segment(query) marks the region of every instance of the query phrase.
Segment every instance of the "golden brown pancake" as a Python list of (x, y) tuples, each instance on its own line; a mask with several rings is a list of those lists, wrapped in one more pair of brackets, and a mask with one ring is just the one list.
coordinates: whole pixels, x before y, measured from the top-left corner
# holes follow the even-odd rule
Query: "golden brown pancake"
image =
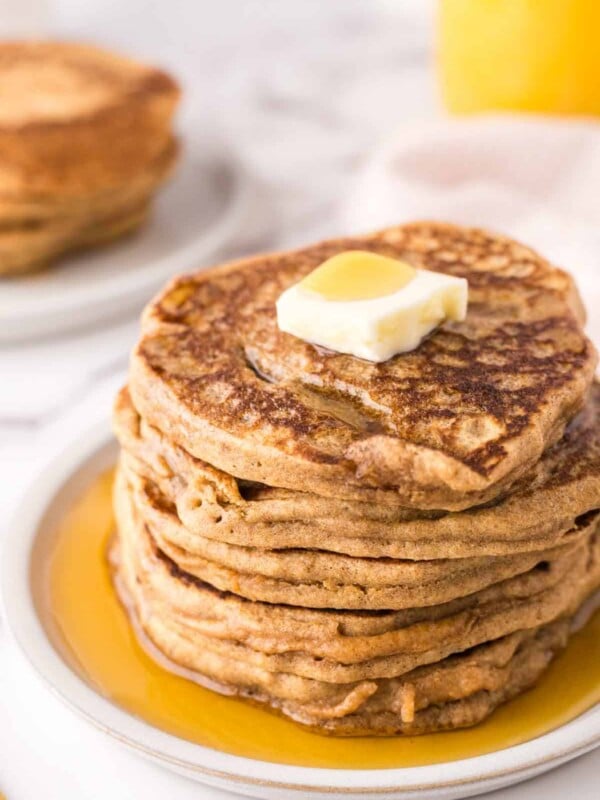
[(62, 42), (10, 42), (0, 44), (0, 198), (76, 196), (118, 185), (134, 177), (164, 150), (171, 136), (171, 121), (179, 96), (179, 89), (171, 77), (159, 70), (91, 46)]
[[(596, 351), (582, 332), (583, 309), (571, 278), (528, 248), (509, 239), (483, 231), (436, 223), (413, 223), (361, 237), (334, 240), (293, 252), (252, 258), (174, 280), (144, 313), (142, 337), (132, 357), (129, 387), (134, 404), (143, 418), (195, 457), (241, 479), (345, 499), (373, 501), (417, 508), (461, 510), (496, 498), (536, 464), (545, 449), (560, 439), (565, 427), (583, 405), (594, 375)], [(367, 250), (406, 260), (413, 265), (463, 277), (469, 280), (469, 309), (466, 321), (443, 326), (412, 352), (377, 364), (320, 349), (278, 330), (274, 305), (281, 292), (335, 253), (350, 249)]]
[[(114, 490), (117, 533), (112, 550), (115, 583), (141, 642), (164, 667), (219, 691), (259, 703), (319, 732), (340, 735), (413, 734), (473, 725), (535, 682), (567, 641), (573, 615), (600, 584), (600, 386), (592, 384), (597, 355), (583, 332), (584, 313), (572, 279), (528, 248), (491, 233), (436, 223), (414, 223), (363, 237), (331, 241), (289, 253), (262, 256), (175, 279), (144, 312), (142, 337), (132, 357), (129, 384), (115, 402), (114, 427), (122, 449)], [(469, 308), (466, 321), (442, 326), (413, 351), (376, 364), (318, 348), (278, 331), (274, 304), (282, 292), (335, 252), (366, 249), (469, 280)]]
[[(360, 558), (313, 550), (289, 549), (269, 550), (226, 544), (198, 536), (190, 537), (171, 507), (153, 484), (137, 478), (122, 462), (115, 489), (117, 496), (121, 493), (130, 499), (147, 530), (160, 549), (184, 571), (220, 589), (233, 591), (252, 600), (318, 608), (362, 609), (399, 609), (440, 604), (475, 592), (509, 577), (528, 571), (542, 561), (549, 562), (572, 549), (574, 542), (545, 550), (501, 556), (488, 556), (418, 561), (383, 558)], [(586, 537), (598, 525), (595, 513), (580, 533)]]
[(168, 629), (186, 633), (189, 655), (209, 649), (228, 659), (248, 661), (267, 670), (290, 673), (309, 679), (336, 683), (392, 677), (504, 635), (546, 623), (575, 611), (582, 600), (596, 588), (600, 566), (600, 540), (595, 531), (583, 542), (550, 561), (540, 563), (530, 570), (478, 592), (441, 605), (395, 611), (369, 611), (301, 608), (297, 606), (251, 601), (233, 592), (223, 592), (181, 569), (158, 548), (128, 498), (117, 493), (115, 509), (118, 523), (118, 571), (131, 596), (138, 596), (146, 618), (151, 610), (164, 634), (160, 648), (171, 657)]
[(114, 185), (98, 191), (72, 198), (59, 196), (38, 197), (28, 195), (8, 198), (0, 196), (0, 231), (38, 226), (48, 223), (55, 224), (70, 224), (80, 220), (85, 223), (118, 213), (120, 209), (126, 209), (149, 199), (171, 175), (178, 159), (180, 149), (177, 140), (173, 136), (165, 148), (139, 173), (121, 185)]
[(104, 219), (83, 224), (78, 220), (63, 224), (52, 224), (14, 230), (0, 230), (0, 274), (13, 275), (43, 268), (61, 255), (91, 246), (96, 246), (107, 243), (137, 229), (146, 220), (149, 209), (149, 200), (145, 199), (129, 209), (121, 209), (118, 214)]
[(197, 459), (140, 418), (126, 389), (119, 394), (114, 408), (114, 428), (131, 470), (155, 484), (168, 501), (174, 505), (188, 535), (187, 549), (193, 550), (196, 536), (230, 544), (269, 549), (300, 548), (341, 553), (356, 557), (424, 559), (513, 554), (542, 550), (579, 537), (585, 529), (585, 514), (600, 507), (600, 385), (595, 383), (587, 406), (568, 427), (562, 440), (547, 450), (532, 470), (514, 484), (509, 495), (492, 504), (458, 513), (421, 512), (373, 502), (348, 501), (264, 485), (247, 484)]
[[(278, 606), (256, 609), (257, 605), (213, 590), (171, 566), (145, 535), (127, 524), (127, 504), (119, 524), (118, 581), (138, 630), (155, 655), (170, 667), (223, 693), (233, 693), (262, 703), (318, 730), (343, 735), (423, 732), (472, 724), (485, 717), (500, 703), (531, 685), (566, 642), (569, 622), (551, 622), (564, 615), (569, 616), (600, 581), (600, 555), (598, 539), (593, 535), (579, 557), (564, 566), (562, 576), (547, 582), (547, 588), (515, 601), (520, 592), (513, 590), (512, 618), (507, 606), (492, 602), (491, 607), (474, 605), (466, 619), (462, 612), (389, 630), (399, 650), (385, 656), (351, 664), (331, 661), (331, 655), (314, 657), (304, 652), (308, 631), (331, 650), (332, 646), (321, 626), (328, 628), (328, 612), (304, 610), (304, 627), (282, 639), (289, 652), (277, 646), (280, 616), (294, 617), (300, 610)], [(262, 619), (268, 628), (263, 632), (262, 651), (250, 632), (243, 645), (236, 634), (230, 639), (209, 630), (211, 621), (229, 601), (247, 606), (242, 616), (233, 614), (233, 624), (244, 618), (256, 629)], [(464, 626), (462, 638), (448, 636), (448, 627)], [(369, 654), (377, 651), (377, 641), (386, 634), (375, 634)], [(354, 638), (338, 629), (332, 639)], [(355, 611), (360, 628), (364, 616)], [(574, 577), (573, 582), (563, 579), (566, 573)], [(418, 642), (430, 649), (419, 652)], [(522, 576), (511, 581), (524, 585)], [(193, 606), (199, 608), (199, 613), (190, 613)]]
[(178, 145), (172, 133), (172, 121), (180, 90), (171, 78), (159, 70), (89, 46), (54, 42), (0, 42), (0, 275), (15, 276), (47, 266), (65, 253), (109, 242), (138, 228), (148, 215), (154, 193), (168, 177), (177, 159)]

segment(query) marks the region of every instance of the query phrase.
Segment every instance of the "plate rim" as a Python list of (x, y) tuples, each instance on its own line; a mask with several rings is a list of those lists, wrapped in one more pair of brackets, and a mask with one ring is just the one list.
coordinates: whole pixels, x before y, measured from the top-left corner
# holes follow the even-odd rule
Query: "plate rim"
[(103, 416), (60, 449), (54, 449), (21, 496), (4, 539), (0, 567), (0, 598), (8, 628), (16, 645), (39, 679), (69, 708), (95, 727), (132, 750), (164, 766), (193, 774), (198, 780), (211, 779), (232, 783), (238, 786), (256, 786), (276, 790), (333, 793), (348, 795), (378, 795), (398, 791), (406, 794), (491, 784), (509, 778), (512, 783), (584, 754), (600, 744), (600, 703), (559, 728), (526, 742), (480, 756), (424, 766), (398, 768), (352, 769), (295, 766), (234, 755), (185, 740), (163, 731), (118, 706), (102, 695), (72, 670), (54, 647), (37, 613), (30, 587), (30, 572), (32, 551), (43, 518), (56, 501), (61, 490), (72, 482), (84, 466), (92, 470), (105, 454), (116, 447), (107, 417)]

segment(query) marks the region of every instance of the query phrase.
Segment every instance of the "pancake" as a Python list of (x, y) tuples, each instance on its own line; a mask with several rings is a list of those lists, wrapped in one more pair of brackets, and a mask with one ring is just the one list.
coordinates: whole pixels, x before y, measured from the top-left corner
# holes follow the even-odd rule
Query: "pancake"
[[(583, 406), (593, 378), (597, 355), (582, 331), (583, 310), (572, 279), (525, 246), (484, 231), (434, 223), (414, 223), (362, 237), (335, 240), (288, 253), (257, 257), (174, 280), (145, 312), (141, 339), (132, 357), (129, 386), (134, 405), (144, 419), (193, 456), (240, 479), (342, 499), (367, 501), (423, 509), (462, 510), (497, 498), (535, 465), (544, 451), (561, 437), (567, 424)], [(378, 365), (317, 348), (278, 330), (274, 304), (281, 292), (332, 255), (348, 249), (362, 249), (404, 259), (413, 265), (467, 278), (471, 300), (466, 321), (443, 326), (413, 351)]]
[(67, 221), (63, 224), (51, 224), (13, 230), (0, 230), (0, 275), (15, 275), (44, 268), (60, 256), (85, 248), (105, 244), (123, 236), (139, 228), (148, 216), (150, 199), (146, 198), (127, 209), (120, 209), (118, 213), (105, 219), (88, 221), (84, 223), (79, 219)]
[(145, 169), (166, 147), (171, 136), (170, 127), (179, 96), (179, 89), (170, 76), (159, 70), (90, 46), (63, 42), (4, 42), (0, 47), (0, 199), (73, 197), (122, 185)]
[[(210, 615), (210, 598), (217, 602), (223, 595), (212, 590), (207, 594), (197, 582), (169, 569), (167, 561), (130, 527), (119, 524), (118, 581), (136, 625), (160, 661), (166, 657), (169, 666), (217, 690), (237, 694), (268, 706), (318, 730), (344, 735), (423, 732), (472, 724), (485, 717), (500, 703), (531, 685), (566, 642), (569, 617), (600, 581), (600, 546), (593, 536), (574, 575), (575, 581), (558, 580), (550, 591), (561, 595), (568, 585), (570, 596), (548, 613), (534, 594), (533, 605), (538, 607), (537, 622), (506, 635), (499, 626), (494, 640), (465, 646), (435, 658), (429, 653), (418, 667), (410, 653), (397, 654), (394, 673), (390, 670), (391, 657), (354, 665), (330, 664), (327, 670), (322, 660), (313, 659), (318, 677), (303, 675), (296, 665), (302, 656), (300, 639), (296, 637), (295, 650), (288, 659), (264, 653), (234, 641), (220, 640), (198, 634), (196, 615), (184, 614), (177, 619), (165, 612), (161, 599), (150, 590), (162, 568), (178, 582), (177, 594), (199, 593)], [(294, 614), (296, 609), (275, 608), (276, 614)], [(276, 617), (271, 619), (271, 633), (277, 635)], [(311, 612), (315, 617), (327, 619), (327, 612)], [(404, 656), (404, 668), (398, 666), (398, 658)], [(240, 600), (253, 611), (255, 604)], [(265, 619), (271, 618), (271, 611), (265, 609)], [(573, 575), (574, 563), (566, 569)]]
[[(132, 503), (116, 495), (116, 512), (118, 524), (118, 574), (139, 613), (147, 631), (152, 616), (154, 632), (150, 637), (165, 655), (184, 666), (193, 667), (191, 660), (210, 652), (212, 657), (248, 663), (268, 671), (289, 673), (303, 678), (334, 683), (395, 677), (425, 664), (429, 664), (501, 636), (544, 624), (574, 612), (600, 581), (600, 541), (596, 533), (559, 558), (482, 591), (447, 604), (420, 609), (384, 612), (319, 610), (249, 601), (231, 592), (221, 592), (181, 570), (159, 550), (139, 520)], [(187, 642), (184, 654), (181, 638)]]
[[(144, 312), (141, 339), (132, 356), (128, 387), (118, 395), (113, 424), (122, 449), (113, 492), (117, 532), (110, 552), (115, 584), (140, 642), (160, 664), (191, 680), (265, 706), (318, 732), (341, 736), (413, 734), (473, 725), (536, 681), (568, 640), (573, 616), (600, 585), (600, 385), (594, 384), (595, 350), (583, 333), (584, 311), (571, 279), (528, 248), (494, 234), (435, 223), (414, 223), (367, 236), (331, 241), (290, 253), (261, 256), (175, 279)], [(334, 254), (355, 249), (368, 250), (469, 280), (469, 307), (466, 321), (443, 325), (411, 352), (378, 364), (327, 351), (278, 331), (274, 303), (284, 290)]]
[(336, 716), (325, 717), (323, 713), (315, 713), (314, 708), (284, 710), (297, 721), (321, 732), (338, 736), (391, 735), (416, 735), (473, 726), (484, 720), (499, 706), (535, 685), (553, 659), (566, 646), (568, 635), (568, 623), (561, 621), (538, 631), (535, 636), (514, 635), (507, 640), (480, 646), (475, 654), (453, 657), (439, 666), (410, 676), (410, 680), (392, 681), (378, 689), (361, 708), (344, 716), (345, 707), (336, 707)]
[(140, 227), (148, 216), (154, 192), (166, 181), (177, 160), (178, 146), (171, 129), (180, 90), (165, 72), (83, 44), (48, 42), (0, 42), (0, 275), (16, 276), (45, 267), (66, 253), (107, 243)]
[(127, 209), (146, 201), (170, 177), (179, 156), (179, 143), (172, 136), (165, 149), (158, 154), (140, 173), (132, 177), (125, 184), (110, 186), (98, 191), (67, 198), (60, 196), (37, 197), (29, 195), (9, 198), (3, 197), (0, 193), (0, 230), (37, 226), (47, 223), (71, 223), (76, 220), (80, 220), (84, 223), (114, 215), (121, 209)]
[(594, 384), (588, 405), (568, 427), (563, 440), (547, 450), (531, 471), (513, 485), (510, 495), (493, 504), (459, 513), (420, 512), (373, 502), (348, 501), (262, 485), (249, 485), (197, 459), (138, 416), (127, 389), (119, 393), (114, 408), (114, 428), (131, 470), (155, 484), (176, 510), (188, 533), (187, 548), (194, 550), (194, 537), (208, 538), (229, 544), (269, 549), (300, 548), (336, 552), (358, 557), (424, 559), (516, 554), (547, 549), (581, 536), (586, 526), (579, 518), (600, 506), (600, 385)]
[[(165, 668), (223, 694), (237, 696), (268, 707), (320, 733), (348, 736), (383, 735), (412, 735), (471, 726), (485, 719), (497, 706), (534, 685), (553, 658), (566, 644), (569, 626), (567, 619), (532, 631), (520, 632), (407, 673), (399, 678), (344, 684), (317, 684), (313, 680), (301, 701), (297, 699), (298, 682), (291, 675), (263, 675), (260, 670), (244, 670), (239, 661), (221, 662), (205, 650), (200, 659), (202, 672), (182, 666), (166, 658), (149, 637), (154, 633), (153, 618), (141, 620), (134, 611), (133, 624), (141, 643)], [(189, 640), (182, 638), (181, 642), (183, 650)]]
[[(472, 593), (512, 576), (528, 571), (542, 561), (549, 563), (573, 548), (571, 543), (543, 551), (505, 556), (414, 561), (374, 558), (363, 559), (325, 552), (294, 549), (269, 550), (225, 544), (198, 536), (191, 537), (169, 505), (154, 485), (137, 477), (122, 463), (115, 487), (116, 503), (132, 502), (140, 519), (159, 548), (184, 571), (223, 590), (229, 590), (253, 600), (318, 608), (371, 609), (398, 609), (440, 604)], [(581, 534), (588, 535), (597, 525), (598, 515), (591, 515)]]

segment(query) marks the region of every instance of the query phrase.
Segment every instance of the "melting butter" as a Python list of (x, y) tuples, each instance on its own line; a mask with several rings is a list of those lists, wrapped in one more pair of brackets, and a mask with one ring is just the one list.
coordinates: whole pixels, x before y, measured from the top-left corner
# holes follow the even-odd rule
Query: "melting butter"
[(300, 286), (318, 294), (326, 300), (341, 301), (367, 300), (390, 295), (405, 287), (417, 274), (416, 269), (406, 262), (364, 251), (348, 251), (336, 255), (327, 260), (300, 282)]
[(398, 354), (412, 351), (437, 327), (447, 320), (460, 321), (465, 319), (468, 299), (468, 282), (463, 278), (416, 268), (406, 262), (369, 252), (349, 251), (337, 254), (323, 263), (301, 281), (286, 290), (276, 302), (278, 325), (281, 330), (313, 344), (375, 362), (382, 362)]

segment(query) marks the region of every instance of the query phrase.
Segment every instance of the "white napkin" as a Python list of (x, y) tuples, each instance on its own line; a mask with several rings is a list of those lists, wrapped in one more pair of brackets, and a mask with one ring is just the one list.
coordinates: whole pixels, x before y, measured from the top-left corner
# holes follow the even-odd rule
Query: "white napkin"
[(367, 230), (414, 219), (438, 219), (461, 224), (483, 226), (512, 236), (532, 246), (555, 263), (567, 269), (575, 276), (588, 310), (590, 333), (600, 345), (600, 145), (600, 122), (562, 120), (553, 118), (503, 115), (433, 122), (405, 127), (369, 158), (358, 175), (342, 209), (342, 228), (346, 231)]

